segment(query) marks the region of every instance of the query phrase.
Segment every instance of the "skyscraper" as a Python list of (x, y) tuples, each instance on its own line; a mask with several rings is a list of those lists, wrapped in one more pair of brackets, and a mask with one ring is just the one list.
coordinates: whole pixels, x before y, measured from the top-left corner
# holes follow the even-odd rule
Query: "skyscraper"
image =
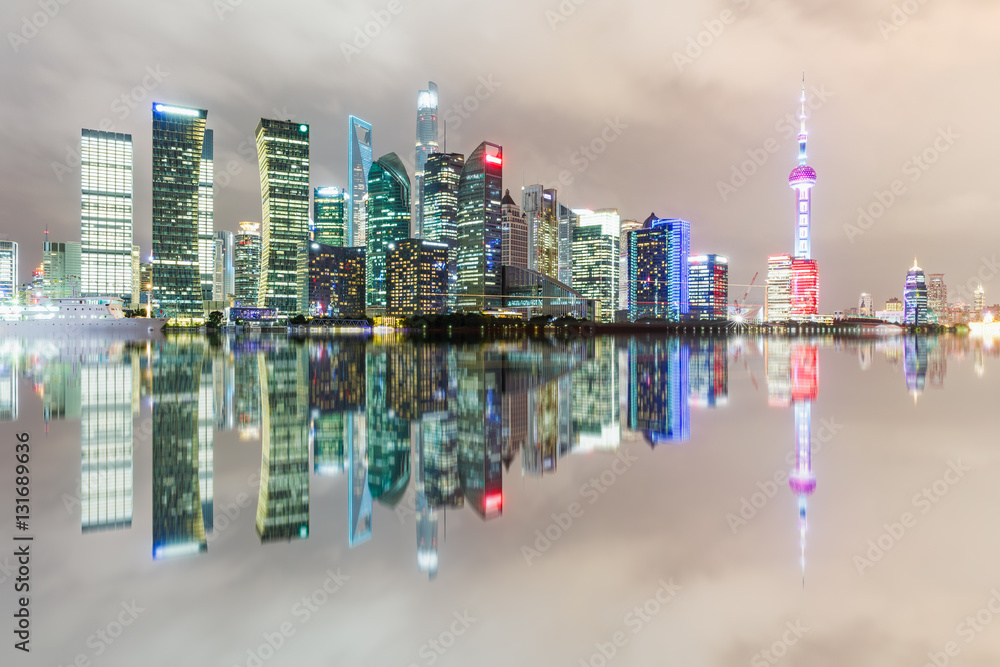
[[(561, 203), (557, 202), (558, 245), (558, 260), (557, 279), (568, 286), (572, 286), (572, 263), (573, 259), (572, 240), (572, 230), (576, 226), (578, 217), (570, 208)], [(619, 272), (622, 277), (626, 274), (626, 269), (623, 264)], [(619, 307), (627, 309), (627, 296)], [(621, 279), (620, 283), (624, 285), (625, 281)], [(623, 225), (622, 232), (626, 230)]]
[(936, 318), (944, 317), (947, 306), (947, 287), (944, 280), (944, 274), (940, 273), (934, 273), (927, 276), (927, 288), (928, 308)]
[(255, 222), (240, 222), (240, 231), (234, 238), (234, 305), (245, 307), (255, 307), (258, 301), (261, 255), (260, 224)]
[(348, 154), (349, 162), (348, 170), (350, 182), (347, 198), (349, 203), (348, 214), (347, 238), (351, 239), (344, 245), (355, 246), (364, 246), (366, 242), (366, 203), (369, 171), (373, 163), (372, 140), (372, 125), (354, 116), (349, 116)]
[(212, 300), (214, 289), (214, 252), (215, 248), (214, 225), (214, 131), (206, 128), (202, 148), (202, 155), (199, 180), (199, 220), (198, 224), (200, 277), (202, 296), (203, 301)]
[(690, 254), (690, 222), (677, 219), (660, 219), (652, 213), (644, 223), (643, 228), (629, 233), (629, 317), (633, 321), (643, 318), (655, 318), (679, 321), (689, 313), (690, 301), (688, 261)]
[(801, 103), (798, 166), (793, 169), (789, 177), (789, 186), (796, 191), (796, 231), (791, 276), (791, 315), (793, 319), (807, 319), (818, 314), (818, 268), (811, 256), (811, 191), (817, 181), (815, 169), (807, 165), (807, 133), (805, 123), (805, 81), (803, 76)]
[(727, 316), (728, 292), (728, 258), (714, 254), (689, 257), (690, 299), (690, 314), (692, 318), (703, 320), (724, 320)]
[(313, 193), (313, 219), (312, 240), (318, 244), (333, 246), (351, 246), (347, 231), (347, 208), (348, 200), (346, 192), (337, 187), (316, 187)]
[(864, 317), (874, 317), (874, 308), (872, 296), (870, 293), (861, 293), (859, 300), (859, 316)]
[(403, 239), (389, 243), (386, 254), (387, 297), (386, 312), (389, 316), (404, 317), (426, 314), (443, 314), (447, 307), (448, 271), (448, 245), (419, 239)]
[(256, 130), (262, 201), (261, 267), (258, 306), (275, 309), (280, 317), (307, 311), (307, 295), (306, 276), (299, 273), (299, 244), (309, 239), (309, 126), (291, 121), (261, 119)]
[(131, 253), (131, 284), (132, 288), (130, 298), (129, 307), (132, 309), (137, 309), (140, 302), (141, 282), (140, 268), (141, 264), (141, 250), (139, 245), (133, 245)]
[(973, 315), (976, 321), (982, 320), (985, 308), (985, 294), (983, 286), (979, 285), (974, 294), (974, 302)]
[(45, 295), (51, 298), (67, 298), (73, 296), (75, 290), (79, 296), (81, 268), (81, 244), (77, 242), (66, 243), (45, 241), (43, 245), (43, 264), (44, 282), (43, 290)]
[(81, 266), (82, 274), (81, 290), (83, 295), (117, 296), (123, 299), (130, 299), (132, 291), (131, 254), (133, 240), (133, 149), (131, 135), (83, 129), (81, 143)]
[(425, 165), (423, 184), (424, 189), (423, 220), (423, 238), (430, 241), (449, 244), (449, 309), (454, 308), (457, 289), (457, 241), (458, 189), (461, 173), (465, 163), (464, 155), (456, 153), (437, 153), (429, 156)]
[(510, 196), (509, 190), (507, 190), (501, 202), (502, 218), (502, 256), (501, 263), (506, 266), (512, 266), (527, 268), (528, 260), (528, 235), (525, 217), (518, 206)]
[(214, 286), (213, 301), (224, 301), (235, 294), (235, 235), (228, 231), (217, 231), (214, 235), (217, 248), (221, 243), (221, 267), (218, 261), (216, 267), (216, 276), (214, 280)]
[(904, 323), (914, 325), (928, 323), (928, 298), (925, 275), (923, 271), (917, 264), (915, 259), (914, 265), (908, 272), (904, 288)]
[(792, 296), (791, 313), (792, 320), (806, 320), (818, 314), (819, 283), (818, 268), (814, 260), (807, 259), (793, 258), (791, 268), (791, 292)]
[(498, 306), (501, 294), (501, 230), (502, 146), (483, 141), (466, 160), (460, 177), (458, 199), (457, 258), (458, 293), (457, 308), (462, 311), (473, 312)]
[[(558, 204), (557, 191), (553, 189), (546, 189), (541, 183), (522, 188), (522, 209), (528, 229), (528, 268), (558, 280), (559, 268), (559, 225), (557, 217)], [(570, 235), (572, 240), (572, 230), (566, 230)]]
[(202, 169), (207, 111), (198, 109), (153, 103), (153, 150), (152, 227), (153, 283), (154, 302), (170, 319), (184, 321), (199, 320), (203, 318), (199, 245), (199, 234), (201, 217)]
[(608, 209), (601, 211), (580, 213), (577, 227), (573, 228), (573, 289), (586, 297), (597, 301), (599, 308), (596, 319), (606, 323), (615, 323), (618, 303), (619, 259), (619, 227), (620, 221), (617, 210)]
[(788, 255), (775, 255), (768, 258), (768, 268), (766, 292), (766, 306), (765, 319), (769, 322), (782, 322), (791, 320), (792, 300), (792, 257)]
[(308, 255), (309, 259), (308, 275), (309, 285), (309, 314), (314, 316), (340, 318), (362, 318), (365, 314), (365, 287), (366, 253), (365, 248), (331, 246), (309, 241)]
[(407, 238), (410, 224), (410, 182), (404, 164), (394, 152), (378, 159), (370, 168), (368, 181), (366, 258), (366, 306), (383, 309), (386, 304), (385, 265), (388, 246), (391, 242)]
[(429, 155), (439, 151), (438, 138), (438, 92), (437, 85), (433, 82), (429, 82), (427, 90), (422, 90), (418, 93), (417, 108), (416, 139), (416, 161), (414, 191), (413, 220), (412, 237), (417, 238), (423, 238), (424, 173), (426, 161)]

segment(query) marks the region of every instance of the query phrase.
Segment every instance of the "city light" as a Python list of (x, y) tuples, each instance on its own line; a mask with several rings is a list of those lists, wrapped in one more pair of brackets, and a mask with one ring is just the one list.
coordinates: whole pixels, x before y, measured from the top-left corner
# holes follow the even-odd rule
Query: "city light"
[(163, 113), (169, 114), (182, 115), (190, 117), (197, 117), (202, 114), (199, 110), (181, 107), (170, 106), (161, 104), (156, 104), (154, 107), (156, 111)]

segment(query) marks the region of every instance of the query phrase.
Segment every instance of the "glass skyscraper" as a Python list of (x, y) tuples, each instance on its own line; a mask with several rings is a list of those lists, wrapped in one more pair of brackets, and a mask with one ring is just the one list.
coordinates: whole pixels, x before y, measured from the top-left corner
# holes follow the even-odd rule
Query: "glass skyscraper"
[(768, 257), (768, 268), (766, 294), (766, 306), (765, 319), (769, 322), (782, 322), (791, 320), (792, 302), (792, 259), (790, 255), (783, 254)]
[(309, 239), (309, 126), (290, 121), (261, 119), (256, 130), (262, 201), (261, 267), (258, 306), (275, 309), (280, 317), (307, 311), (307, 289), (305, 277), (299, 270), (299, 251), (301, 243)]
[(220, 301), (228, 299), (230, 295), (235, 294), (235, 257), (234, 253), (235, 235), (228, 231), (218, 231), (213, 235), (217, 246), (221, 243), (221, 267), (217, 257), (213, 300)]
[(385, 273), (386, 253), (390, 242), (408, 238), (410, 219), (410, 181), (403, 164), (394, 152), (380, 158), (370, 168), (368, 182), (366, 258), (366, 303), (368, 307), (384, 308), (386, 304), (386, 277)]
[(152, 222), (153, 286), (154, 302), (169, 318), (177, 320), (201, 320), (203, 315), (199, 245), (202, 210), (200, 203), (207, 111), (197, 109), (153, 103), (153, 155)]
[(366, 202), (368, 183), (368, 174), (373, 162), (372, 139), (372, 125), (354, 116), (349, 116), (348, 154), (349, 162), (348, 222), (347, 238), (351, 240), (344, 245), (355, 246), (362, 246), (366, 244)]
[(573, 289), (587, 298), (597, 300), (600, 312), (595, 317), (604, 323), (615, 323), (618, 303), (619, 259), (619, 228), (620, 220), (617, 210), (609, 209), (600, 211), (579, 213), (579, 225), (572, 230), (573, 246)]
[[(559, 269), (559, 223), (557, 219), (558, 200), (556, 189), (547, 189), (539, 184), (522, 187), (522, 210), (527, 225), (528, 237), (528, 268), (550, 277), (558, 279)], [(572, 232), (570, 231), (570, 243), (572, 238)]]
[(15, 241), (0, 240), (0, 304), (14, 304), (17, 298), (18, 276), (18, 245)]
[(202, 154), (199, 181), (199, 222), (198, 243), (202, 300), (208, 301), (213, 299), (214, 285), (215, 244), (214, 227), (214, 131), (206, 128), (202, 148)]
[(259, 293), (259, 284), (261, 252), (260, 224), (255, 222), (240, 222), (240, 232), (234, 236), (234, 305), (245, 307), (252, 307), (256, 305)]
[(643, 318), (654, 318), (678, 321), (688, 314), (690, 305), (688, 259), (690, 255), (690, 222), (678, 219), (660, 219), (650, 215), (642, 229), (629, 233), (629, 317), (633, 321)]
[(914, 325), (928, 323), (928, 293), (924, 271), (917, 265), (916, 258), (914, 264), (908, 272), (904, 288), (904, 323)]
[(424, 171), (423, 238), (430, 241), (449, 244), (449, 294), (448, 303), (449, 309), (454, 308), (457, 289), (457, 240), (458, 188), (462, 170), (465, 164), (464, 155), (456, 153), (435, 153), (428, 157)]
[(43, 293), (50, 298), (65, 298), (72, 297), (75, 288), (79, 296), (79, 291), (81, 271), (81, 244), (72, 242), (66, 243), (45, 241), (43, 245)]
[(416, 159), (414, 189), (413, 223), (412, 236), (416, 238), (423, 238), (424, 173), (426, 161), (429, 155), (439, 151), (438, 138), (438, 92), (437, 85), (433, 82), (429, 82), (427, 90), (422, 90), (418, 93), (416, 133)]
[(502, 200), (502, 264), (506, 266), (513, 266), (528, 269), (528, 230), (525, 217), (507, 189)]
[(467, 159), (460, 178), (458, 200), (457, 249), (457, 308), (462, 311), (473, 312), (499, 306), (501, 293), (501, 248), (502, 146), (483, 141)]
[(690, 314), (694, 319), (707, 320), (724, 320), (727, 316), (728, 286), (728, 258), (714, 254), (689, 257)]
[(333, 246), (351, 246), (350, 239), (347, 234), (347, 192), (337, 187), (316, 187), (313, 193), (313, 219), (312, 240), (318, 244)]
[(81, 143), (81, 280), (81, 295), (96, 296), (116, 296), (130, 301), (132, 293), (132, 267), (131, 254), (133, 239), (133, 148), (131, 135), (83, 129)]

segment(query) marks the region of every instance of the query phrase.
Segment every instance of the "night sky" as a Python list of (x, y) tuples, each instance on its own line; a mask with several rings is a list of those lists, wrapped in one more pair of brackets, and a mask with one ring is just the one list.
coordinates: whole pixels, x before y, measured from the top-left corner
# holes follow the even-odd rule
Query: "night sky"
[[(347, 184), (347, 116), (352, 113), (372, 122), (375, 157), (391, 152), (413, 160), (417, 92), (433, 79), (440, 87), (441, 119), (448, 119), (448, 150), (467, 153), (485, 139), (505, 146), (505, 183), (517, 200), (519, 186), (539, 182), (558, 187), (560, 200), (574, 208), (618, 207), (623, 218), (682, 217), (692, 221), (692, 253), (717, 252), (731, 257), (731, 298), (737, 298), (756, 271), (763, 285), (767, 255), (793, 251), (794, 201), (786, 179), (798, 156), (793, 127), (804, 69), (810, 94), (810, 163), (819, 173), (814, 195), (813, 252), (821, 270), (821, 312), (855, 306), (860, 291), (872, 291), (877, 306), (900, 292), (915, 255), (926, 272), (945, 272), (953, 302), (983, 277), (989, 303), (1000, 301), (998, 202), (991, 159), (1000, 140), (997, 125), (1000, 5), (991, 0), (835, 0), (739, 0), (711, 2), (406, 0), (350, 2), (235, 0), (174, 0), (167, 2), (8, 0), (0, 5), (4, 34), (0, 131), (1, 232), (21, 244), (21, 280), (40, 262), (44, 226), (55, 242), (80, 240), (78, 152), (81, 127), (132, 133), (135, 150), (135, 240), (147, 255), (151, 239), (151, 102), (158, 101), (205, 108), (215, 133), (216, 229), (236, 231), (239, 220), (261, 220), (259, 184), (252, 134), (259, 117), (289, 118), (311, 124), (312, 186)], [(859, 206), (876, 213), (898, 179), (884, 214), (858, 225)]]

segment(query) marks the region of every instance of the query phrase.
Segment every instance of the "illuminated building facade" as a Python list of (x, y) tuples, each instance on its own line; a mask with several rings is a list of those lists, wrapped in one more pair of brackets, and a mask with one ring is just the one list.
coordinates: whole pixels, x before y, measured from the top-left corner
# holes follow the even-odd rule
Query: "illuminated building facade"
[(81, 213), (81, 296), (115, 296), (128, 300), (132, 294), (131, 252), (133, 241), (133, 148), (131, 135), (83, 129), (81, 143), (81, 186), (82, 190)]
[(766, 306), (765, 319), (769, 322), (783, 322), (791, 320), (792, 308), (792, 257), (788, 255), (775, 255), (768, 258), (768, 267), (766, 293)]
[(361, 248), (330, 246), (312, 242), (304, 250), (308, 258), (308, 311), (311, 316), (350, 319), (364, 318), (365, 313), (365, 289), (366, 249)]
[(944, 274), (938, 273), (927, 274), (927, 297), (928, 301), (927, 305), (932, 317), (939, 319), (945, 316), (947, 308), (947, 288), (944, 278)]
[(183, 321), (200, 320), (203, 316), (199, 243), (200, 236), (202, 180), (207, 111), (203, 110), (153, 103), (152, 234), (153, 276), (153, 303), (171, 319)]
[(537, 315), (543, 315), (560, 317), (566, 315), (584, 319), (594, 316), (595, 304), (594, 300), (588, 299), (568, 286), (546, 275), (520, 267), (502, 266), (502, 279), (503, 309), (519, 311), (525, 318)]
[(688, 268), (690, 252), (690, 222), (677, 219), (660, 219), (654, 215), (649, 216), (640, 230), (630, 232), (629, 237), (628, 279), (629, 283), (629, 317), (632, 322), (644, 318), (666, 319), (670, 321), (679, 321), (690, 313), (690, 289)]
[[(557, 202), (558, 244), (558, 263), (557, 278), (559, 282), (572, 286), (572, 268), (573, 260), (572, 237), (572, 230), (577, 225), (578, 217), (574, 211), (561, 203)], [(625, 269), (620, 269), (620, 275), (626, 275)], [(625, 281), (620, 281), (623, 286)]]
[(261, 237), (261, 269), (257, 306), (275, 309), (280, 317), (307, 312), (307, 287), (300, 266), (299, 245), (309, 237), (309, 126), (295, 122), (261, 118), (256, 133), (261, 189), (262, 214)]
[(389, 243), (386, 256), (387, 294), (386, 315), (400, 317), (429, 314), (445, 314), (447, 307), (448, 279), (448, 245), (419, 239), (405, 239)]
[(818, 268), (815, 260), (793, 258), (791, 269), (791, 292), (792, 296), (791, 313), (792, 320), (807, 319), (818, 314), (819, 284)]
[(394, 152), (380, 158), (370, 167), (368, 183), (366, 247), (366, 305), (370, 308), (386, 308), (386, 253), (390, 243), (408, 238), (410, 223), (410, 182), (403, 163)]
[(312, 241), (323, 245), (334, 246), (351, 246), (347, 232), (347, 212), (349, 201), (345, 191), (337, 187), (316, 187), (313, 192), (313, 216)]
[(973, 314), (976, 321), (981, 320), (983, 316), (985, 308), (985, 292), (983, 286), (979, 285), (974, 294), (974, 299)]
[(874, 317), (874, 307), (872, 295), (869, 293), (861, 293), (859, 300), (859, 316), (864, 317)]
[[(541, 183), (522, 188), (522, 209), (527, 227), (527, 237), (528, 259), (527, 268), (557, 279), (559, 270), (559, 246), (558, 199), (556, 189), (546, 189)], [(572, 231), (568, 240), (572, 244)]]
[(205, 129), (199, 175), (198, 213), (198, 245), (202, 301), (213, 300), (214, 284), (214, 240), (214, 130)]
[(501, 289), (501, 230), (502, 146), (483, 141), (466, 160), (459, 182), (457, 240), (457, 307), (460, 311), (477, 312), (500, 305)]
[(351, 240), (344, 244), (357, 247), (366, 245), (366, 203), (369, 171), (373, 162), (372, 139), (372, 125), (354, 116), (349, 116), (348, 155), (349, 162), (348, 169), (350, 184), (347, 195), (348, 211), (347, 238)]
[(573, 289), (588, 299), (594, 299), (598, 304), (596, 320), (610, 324), (615, 321), (618, 302), (619, 258), (618, 232), (616, 224), (612, 225), (588, 215), (580, 215), (580, 226), (573, 228)]
[(423, 212), (422, 216), (423, 238), (430, 241), (448, 244), (450, 249), (449, 260), (449, 309), (454, 309), (457, 291), (457, 241), (458, 191), (461, 174), (465, 164), (464, 155), (456, 153), (436, 153), (428, 156), (425, 166), (423, 181)]
[(796, 226), (795, 241), (791, 273), (791, 319), (807, 319), (818, 315), (818, 269), (815, 261), (811, 259), (811, 192), (817, 181), (816, 171), (807, 164), (807, 141), (808, 135), (805, 124), (805, 82), (803, 77), (801, 101), (798, 166), (793, 169), (789, 177), (789, 185), (796, 193)]
[(0, 240), (0, 304), (15, 304), (17, 299), (18, 279), (18, 268), (19, 255), (17, 242), (5, 240)]
[(509, 190), (507, 190), (501, 202), (502, 218), (501, 263), (505, 266), (512, 266), (528, 268), (528, 229), (525, 219), (518, 206), (510, 196)]
[(260, 224), (253, 222), (240, 222), (240, 232), (234, 236), (234, 305), (246, 307), (251, 307), (256, 305), (259, 293), (259, 288), (261, 253)]
[(133, 245), (131, 255), (131, 268), (132, 280), (131, 278), (132, 291), (130, 296), (129, 307), (133, 309), (137, 309), (140, 302), (140, 294), (142, 285), (140, 272), (141, 268), (141, 250), (139, 245)]
[(914, 265), (908, 272), (904, 287), (904, 323), (912, 325), (924, 324), (928, 322), (928, 297), (925, 274), (917, 264), (915, 259)]
[(438, 138), (438, 88), (434, 82), (429, 82), (427, 89), (419, 91), (417, 103), (416, 139), (415, 152), (415, 171), (412, 236), (416, 238), (424, 238), (423, 225), (424, 193), (424, 172), (428, 156), (439, 151)]
[(225, 301), (235, 293), (235, 257), (234, 253), (235, 235), (228, 231), (217, 231), (214, 236), (217, 250), (213, 296), (213, 301)]
[(728, 257), (712, 254), (689, 257), (690, 305), (689, 315), (694, 319), (705, 320), (724, 320), (727, 316), (728, 294)]
[(81, 244), (74, 242), (63, 243), (45, 241), (43, 245), (43, 294), (51, 298), (68, 298), (73, 296), (75, 290), (79, 296), (82, 253)]

